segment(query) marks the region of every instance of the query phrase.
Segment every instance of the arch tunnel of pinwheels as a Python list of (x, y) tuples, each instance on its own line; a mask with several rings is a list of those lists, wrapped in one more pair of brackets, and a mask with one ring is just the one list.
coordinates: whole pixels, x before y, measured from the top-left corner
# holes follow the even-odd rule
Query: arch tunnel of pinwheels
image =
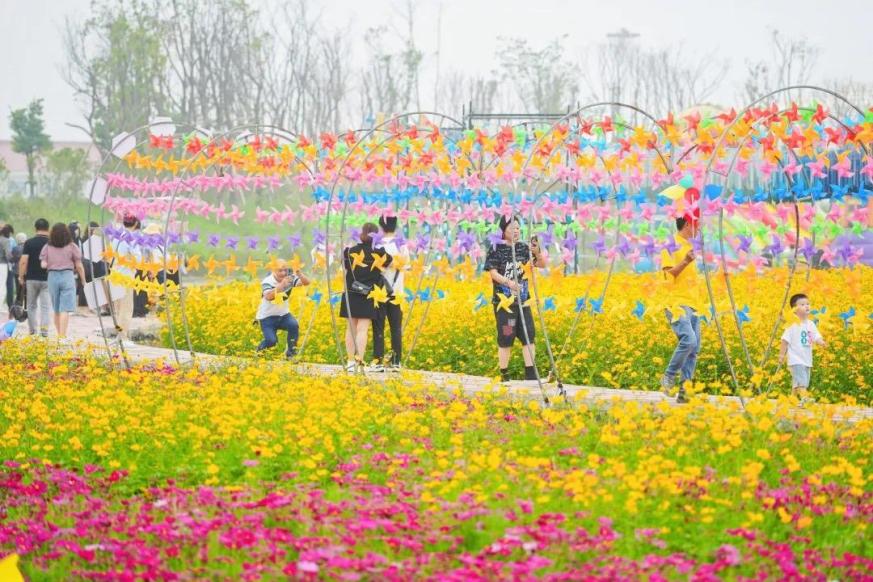
[[(631, 103), (591, 103), (545, 121), (475, 122), (425, 110), (398, 114), (366, 130), (306, 135), (272, 125), (248, 125), (219, 133), (166, 117), (119, 135), (88, 186), (87, 221), (101, 225), (81, 247), (85, 256), (113, 266), (89, 288), (108, 314), (99, 321), (105, 333), (86, 346), (4, 343), (3, 419), (0, 548), (5, 565), (34, 579), (562, 579), (864, 579), (873, 569), (869, 539), (873, 290), (873, 110), (818, 87), (787, 87), (754, 102), (720, 110), (696, 109), (657, 117)], [(116, 341), (109, 332), (124, 321), (118, 296), (147, 295), (159, 329), (151, 341)], [(811, 353), (805, 384), (799, 385), (797, 354)], [(29, 388), (15, 393), (12, 377)]]

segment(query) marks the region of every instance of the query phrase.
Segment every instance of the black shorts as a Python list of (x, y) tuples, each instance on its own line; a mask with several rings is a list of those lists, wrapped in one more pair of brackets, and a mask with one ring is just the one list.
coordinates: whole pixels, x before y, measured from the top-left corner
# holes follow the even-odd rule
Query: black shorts
[(523, 346), (534, 343), (535, 337), (534, 321), (530, 307), (523, 307), (524, 319), (524, 326), (519, 317), (519, 308), (517, 304), (513, 304), (508, 312), (504, 309), (499, 309), (494, 305), (495, 320), (496, 318), (497, 342), (499, 347), (506, 348), (512, 346), (517, 337)]

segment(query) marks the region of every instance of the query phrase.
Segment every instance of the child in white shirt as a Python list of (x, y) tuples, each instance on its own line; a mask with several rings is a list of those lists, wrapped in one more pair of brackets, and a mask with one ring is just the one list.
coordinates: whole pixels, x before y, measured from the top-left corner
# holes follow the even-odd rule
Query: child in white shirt
[(808, 297), (803, 294), (795, 294), (790, 299), (790, 304), (800, 321), (788, 327), (782, 335), (779, 364), (788, 356), (787, 362), (792, 378), (792, 393), (796, 395), (800, 391), (805, 391), (809, 386), (812, 363), (812, 347), (814, 343), (826, 345), (814, 322), (809, 319), (810, 309), (810, 303)]

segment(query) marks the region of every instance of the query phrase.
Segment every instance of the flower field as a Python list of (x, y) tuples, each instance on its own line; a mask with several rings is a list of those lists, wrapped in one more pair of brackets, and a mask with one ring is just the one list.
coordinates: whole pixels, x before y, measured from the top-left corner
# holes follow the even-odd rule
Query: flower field
[[(671, 288), (660, 276), (614, 273), (601, 304), (597, 301), (605, 285), (605, 272), (565, 277), (557, 270), (551, 275), (538, 278), (540, 300), (561, 376), (565, 383), (654, 390), (676, 343), (663, 310), (672, 306)], [(810, 296), (818, 326), (829, 345), (816, 348), (812, 385), (814, 396), (835, 401), (850, 397), (869, 404), (873, 379), (873, 295), (863, 289), (873, 289), (873, 269), (859, 267), (826, 271), (797, 272), (790, 293), (805, 292)], [(404, 308), (409, 322), (404, 339), (407, 352), (417, 334), (417, 341), (405, 364), (410, 368), (497, 376), (494, 319), (490, 302), (490, 284), (484, 277), (460, 280), (454, 275), (442, 275), (433, 287), (433, 277), (425, 277), (419, 291), (433, 300), (415, 302), (411, 315), (408, 302)], [(722, 326), (741, 389), (788, 391), (790, 378), (785, 368), (774, 374), (782, 330), (796, 319), (786, 308), (764, 368), (759, 367), (778, 318), (788, 275), (787, 269), (771, 269), (763, 277), (750, 271), (731, 276), (737, 309), (743, 313), (743, 334), (755, 372), (747, 365), (722, 276), (712, 276)], [(259, 296), (258, 284), (225, 283), (193, 289), (186, 301), (186, 314), (193, 349), (208, 353), (251, 356), (260, 338), (260, 328), (252, 323)], [(339, 362), (328, 309), (339, 309), (327, 301), (323, 281), (320, 289), (295, 289), (291, 309), (300, 322), (304, 361)], [(703, 343), (697, 369), (698, 391), (725, 395), (735, 391), (714, 322), (703, 326)], [(538, 364), (544, 375), (549, 366), (540, 326), (537, 321)], [(183, 346), (185, 335), (178, 309), (171, 318), (176, 343)], [(516, 349), (511, 369), (517, 378), (523, 377), (520, 349)], [(579, 321), (571, 337), (569, 331), (577, 315)], [(342, 339), (344, 321), (338, 319)], [(278, 348), (270, 357), (282, 357)], [(585, 310), (578, 313), (581, 298)], [(415, 279), (406, 286), (417, 288)], [(332, 289), (342, 288), (339, 280)]]
[(313, 579), (464, 580), (541, 577), (556, 580), (771, 578), (865, 579), (873, 569), (869, 531), (873, 514), (873, 489), (870, 485), (870, 419), (851, 425), (832, 421), (835, 405), (813, 404), (797, 413), (790, 398), (750, 401), (745, 412), (695, 399), (684, 407), (617, 402), (603, 409), (583, 405), (545, 409), (497, 390), (470, 397), (436, 390), (410, 373), (382, 384), (352, 377), (300, 377), (285, 364), (228, 367), (208, 372), (180, 371), (158, 363), (120, 372), (84, 353), (54, 354), (38, 343), (5, 343), (0, 357), (0, 555), (18, 553), (23, 574), (35, 580)]

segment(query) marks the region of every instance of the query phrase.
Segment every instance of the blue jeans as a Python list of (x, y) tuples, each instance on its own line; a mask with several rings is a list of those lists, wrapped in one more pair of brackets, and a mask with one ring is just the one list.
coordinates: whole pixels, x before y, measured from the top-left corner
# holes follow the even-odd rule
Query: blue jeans
[(665, 310), (667, 319), (678, 339), (678, 343), (664, 374), (673, 381), (680, 373), (682, 382), (692, 379), (695, 371), (698, 355), (701, 345), (701, 330), (700, 319), (690, 307), (683, 306), (685, 314), (681, 316), (673, 323), (671, 310)]
[(297, 321), (290, 313), (280, 316), (272, 316), (259, 320), (263, 335), (263, 339), (258, 346), (257, 351), (261, 351), (275, 346), (278, 342), (277, 331), (282, 330), (287, 331), (287, 346), (285, 354), (287, 356), (293, 355), (296, 351), (296, 346), (299, 333), (299, 326)]

